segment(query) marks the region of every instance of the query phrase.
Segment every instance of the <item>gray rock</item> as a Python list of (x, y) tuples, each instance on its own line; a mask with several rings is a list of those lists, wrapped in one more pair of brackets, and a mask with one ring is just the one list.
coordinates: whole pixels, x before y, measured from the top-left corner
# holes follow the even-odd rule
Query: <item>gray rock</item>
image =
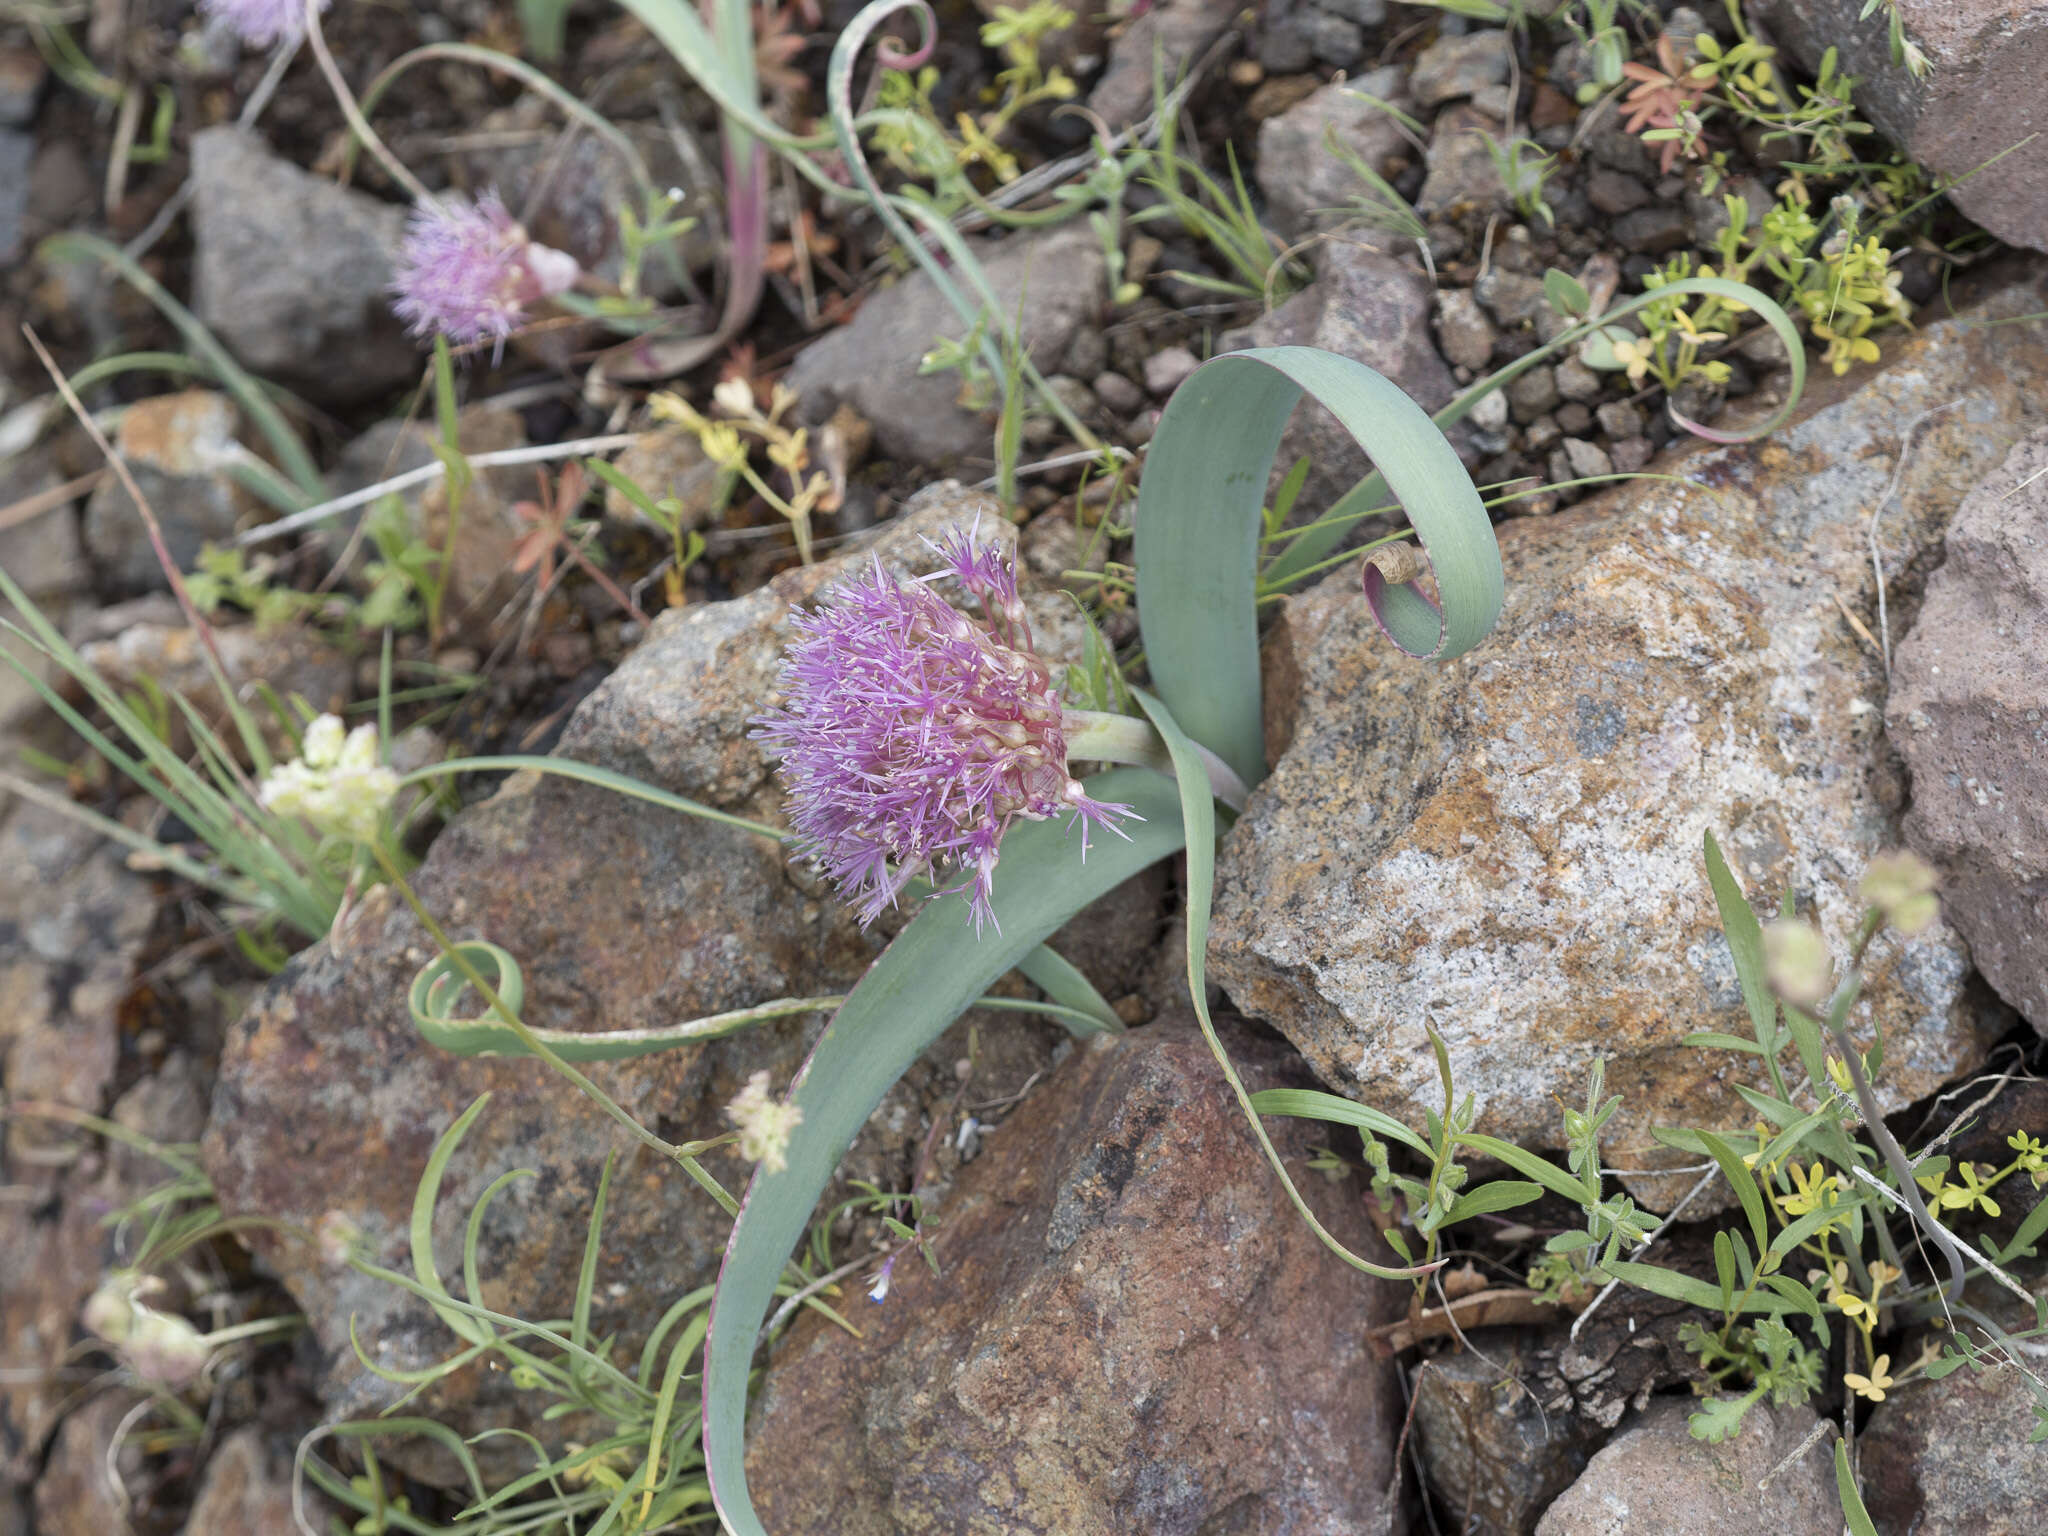
[[(114, 444), (160, 524), (168, 556), (182, 570), (191, 570), (206, 542), (225, 542), (252, 507), (228, 476), (226, 468), (247, 453), (237, 440), (238, 414), (226, 395), (209, 390), (192, 389), (138, 401), (124, 413)], [(87, 549), (109, 585), (124, 594), (169, 588), (140, 510), (118, 477), (108, 476), (94, 493), (87, 507), (84, 534)]]
[[(64, 1420), (35, 1486), (34, 1503), (38, 1536), (103, 1536), (130, 1528), (128, 1518), (134, 1496), (145, 1479), (141, 1440), (131, 1435), (117, 1451), (115, 1439), (134, 1400), (128, 1393), (114, 1391), (93, 1398)], [(121, 1475), (123, 1487), (116, 1489), (109, 1470)]]
[(1506, 30), (1483, 29), (1460, 36), (1443, 36), (1423, 50), (1415, 61), (1410, 86), (1414, 99), (1423, 106), (1434, 106), (1460, 98), (1469, 97), (1486, 86), (1503, 84), (1507, 80), (1512, 42)]
[(1829, 1440), (1818, 1440), (1791, 1462), (1817, 1421), (1810, 1407), (1774, 1407), (1763, 1401), (1752, 1407), (1739, 1436), (1715, 1446), (1692, 1438), (1686, 1424), (1695, 1402), (1688, 1397), (1656, 1399), (1638, 1421), (1596, 1453), (1580, 1478), (1550, 1507), (1536, 1527), (1537, 1536), (1768, 1536), (1772, 1533), (1832, 1533), (1841, 1526)]
[(1559, 393), (1566, 399), (1582, 404), (1594, 401), (1604, 393), (1605, 385), (1600, 375), (1580, 361), (1575, 355), (1569, 355), (1556, 365), (1554, 373)]
[(1509, 406), (1506, 391), (1496, 390), (1483, 395), (1473, 407), (1469, 418), (1475, 426), (1485, 431), (1499, 432), (1507, 425), (1509, 418)]
[(1556, 446), (1561, 439), (1563, 429), (1552, 415), (1543, 415), (1528, 424), (1524, 433), (1524, 444), (1531, 453), (1542, 453)]
[(1651, 193), (1639, 180), (1622, 172), (1596, 166), (1586, 180), (1586, 196), (1592, 207), (1603, 214), (1620, 215), (1640, 207), (1650, 199)]
[[(599, 1333), (620, 1332), (619, 1358), (636, 1358), (647, 1329), (674, 1297), (712, 1277), (730, 1225), (716, 1206), (536, 1062), (448, 1056), (423, 1045), (406, 1010), (406, 988), (433, 951), (420, 927), (383, 887), (361, 902), (335, 940), (309, 949), (272, 983), (228, 1038), (202, 1156), (224, 1209), (313, 1228), (331, 1211), (355, 1226), (371, 1253), (402, 1265), (413, 1183), (436, 1137), (484, 1089), (495, 1096), (451, 1167), (436, 1225), (445, 1262), (457, 1253), (468, 1206), (508, 1166), (540, 1167), (544, 1179), (494, 1206), (482, 1234), (482, 1266), (495, 1305), (531, 1318), (567, 1315), (595, 1182), (608, 1151), (621, 1155), (597, 1285)], [(424, 901), (457, 936), (486, 936), (517, 956), (533, 1025), (584, 1030), (647, 1027), (786, 996), (829, 994), (855, 981), (885, 941), (883, 931), (862, 934), (830, 892), (771, 840), (555, 777), (520, 775), (449, 823), (414, 878)], [(872, 556), (901, 571), (932, 568), (925, 540), (979, 521), (983, 536), (1008, 537), (1010, 527), (983, 498), (943, 485), (917, 499), (870, 542), (734, 600), (672, 610), (569, 720), (559, 751), (745, 816), (780, 818), (782, 801), (767, 758), (745, 732), (771, 691), (793, 611)], [(308, 1247), (262, 1231), (249, 1240), (297, 1298), (330, 1361), (327, 1407), (342, 1418), (378, 1411), (401, 1390), (359, 1368), (349, 1344), (350, 1319), (380, 1365), (413, 1369), (443, 1356), (453, 1340), (401, 1291), (325, 1265)], [(786, 1084), (822, 1023), (816, 1016), (767, 1025), (715, 1042), (589, 1069), (616, 1102), (674, 1139), (717, 1134), (724, 1106), (756, 1069)], [(952, 1063), (966, 1053), (963, 1023), (896, 1087), (844, 1164), (844, 1175), (907, 1188), (929, 1121), (958, 1090)], [(1159, 883), (1138, 880), (1088, 912), (1071, 955), (1112, 998), (1127, 991), (1158, 926)], [(435, 1384), (417, 1407), (466, 1433), (508, 1421), (545, 1436), (588, 1438), (575, 1422), (539, 1422), (540, 1401), (514, 1390), (503, 1374), (466, 1372)], [(1008, 1017), (980, 1024), (976, 1095), (1000, 1101), (1048, 1064), (1056, 1030)], [(1029, 600), (1047, 655), (1069, 660), (1081, 644), (1065, 598), (1041, 592)], [(406, 1467), (441, 1480), (455, 1473), (445, 1454), (415, 1445), (392, 1448)], [(531, 1463), (509, 1440), (477, 1448), (501, 1472)], [(942, 1182), (956, 1156), (948, 1141), (930, 1176)]]
[(1437, 329), (1440, 348), (1449, 363), (1479, 373), (1488, 367), (1498, 335), (1470, 289), (1440, 289), (1437, 296)]
[(2048, 8), (2029, 0), (1897, 0), (1907, 41), (1923, 53), (1930, 67), (1922, 80), (1891, 60), (1888, 11), (1864, 15), (1861, 0), (1770, 0), (1758, 11), (1774, 37), (1810, 69), (1830, 46), (1838, 50), (1840, 72), (1858, 77), (1857, 110), (1916, 161), (1933, 171), (1960, 178), (1951, 195), (1957, 207), (2005, 241), (2048, 250), (2048, 157), (2040, 153), (2041, 139), (2014, 153), (2004, 153), (2033, 134), (2048, 132)]
[[(298, 623), (262, 626), (221, 624), (213, 629), (214, 653), (236, 697), (254, 715), (274, 750), (286, 748), (291, 738), (261, 700), (266, 686), (281, 700), (301, 699), (316, 712), (340, 712), (352, 699), (354, 664), (349, 657)], [(182, 618), (173, 623), (139, 622), (125, 626), (116, 638), (82, 644), (79, 653), (114, 687), (127, 691), (152, 683), (166, 694), (182, 697), (228, 742), (237, 739), (232, 713), (215, 682), (206, 648)], [(189, 750), (190, 739), (181, 714), (174, 714), (173, 742), (181, 750)]]
[(1644, 468), (1656, 452), (1654, 446), (1646, 437), (1636, 436), (1611, 444), (1608, 451), (1615, 469), (1622, 473), (1634, 473)]
[[(1596, 1051), (1624, 1102), (1608, 1137), (1621, 1167), (1662, 1167), (1651, 1125), (1747, 1126), (1753, 1115), (1732, 1092), (1742, 1063), (1683, 1044), (1693, 1029), (1742, 1029), (1700, 857), (1702, 834), (1712, 829), (1758, 899), (1795, 887), (1837, 938), (1855, 926), (1855, 884), (1868, 857), (1898, 842), (1898, 783), (1881, 730), (1882, 667), (1844, 623), (1829, 592), (1865, 615), (1874, 607), (1863, 529), (1891, 479), (1899, 422), (1962, 395), (1972, 402), (1924, 427), (1885, 530), (1891, 555), (1905, 565), (1929, 557), (1961, 491), (2044, 417), (2042, 361), (2030, 342), (1982, 322), (2043, 308), (2038, 287), (2018, 282), (1963, 319), (1932, 323), (1903, 342), (1891, 367), (1762, 449), (1713, 449), (1679, 462), (1690, 487), (1636, 482), (1565, 516), (1502, 525), (1507, 607), (1494, 638), (1448, 667), (1402, 659), (1376, 635), (1354, 580), (1334, 579), (1288, 603), (1267, 648), (1275, 768), (1223, 845), (1209, 971), (1240, 1009), (1286, 1032), (1331, 1087), (1414, 1121), (1441, 1096), (1424, 1025), (1444, 1031), (1460, 1091), (1476, 1094), (1481, 1126), (1526, 1146), (1561, 1146), (1556, 1099), (1571, 1102)], [(1962, 940), (1940, 924), (1912, 941), (1882, 940), (1853, 1028), (1887, 1040), (1884, 1103), (1905, 1105), (1978, 1062), (2004, 1017), (1970, 1000)], [(1639, 1198), (1669, 1205), (1683, 1182), (1635, 1177)]]
[(1256, 176), (1272, 225), (1284, 238), (1295, 239), (1311, 229), (1337, 223), (1343, 214), (1321, 216), (1317, 210), (1346, 208), (1352, 200), (1367, 195), (1368, 188), (1341, 156), (1331, 153), (1326, 140), (1331, 133), (1349, 155), (1377, 172), (1384, 172), (1387, 160), (1409, 149), (1395, 117), (1365, 97), (1373, 97), (1399, 105), (1405, 98), (1406, 71), (1395, 66), (1371, 71), (1354, 81), (1332, 82), (1259, 127)]
[(32, 134), (9, 127), (0, 127), (0, 264), (11, 264), (22, 256), (26, 241), (26, 225), (31, 187), (30, 166), (35, 157), (36, 142)]
[(1386, 0), (1314, 0), (1316, 8), (1344, 18), (1364, 28), (1381, 26), (1387, 19)]
[[(809, 344), (796, 358), (784, 380), (798, 395), (807, 418), (822, 423), (840, 403), (849, 403), (873, 424), (879, 446), (890, 456), (928, 466), (992, 453), (991, 417), (960, 405), (961, 378), (956, 374), (919, 375), (920, 361), (941, 338), (961, 338), (969, 329), (921, 271), (869, 297), (851, 323)], [(970, 242), (990, 281), (1006, 325), (1022, 310), (1024, 340), (1035, 364), (1052, 371), (1077, 328), (1094, 323), (1107, 300), (1107, 278), (1100, 240), (1076, 223), (1033, 237)]]
[(1555, 414), (1561, 429), (1569, 436), (1581, 436), (1591, 432), (1594, 422), (1593, 415), (1583, 403), (1569, 402), (1560, 406)]
[(1656, 203), (1625, 214), (1615, 220), (1608, 230), (1613, 240), (1627, 250), (1648, 255), (1658, 255), (1685, 247), (1692, 237), (1683, 209), (1673, 204)]
[[(1434, 288), (1425, 275), (1392, 257), (1362, 246), (1333, 241), (1325, 250), (1321, 273), (1313, 284), (1249, 328), (1222, 336), (1221, 351), (1256, 346), (1305, 345), (1320, 347), (1363, 362), (1387, 376), (1429, 412), (1442, 407), (1455, 392), (1451, 375), (1429, 340), (1428, 319)], [(1283, 466), (1306, 454), (1312, 462), (1300, 505), (1320, 509), (1364, 476), (1370, 467), (1354, 439), (1326, 412), (1307, 402), (1289, 422), (1277, 461)]]
[(1140, 409), (1145, 403), (1145, 395), (1138, 385), (1122, 374), (1105, 371), (1095, 377), (1092, 387), (1098, 399), (1104, 407), (1119, 415), (1127, 415)]
[(1588, 478), (1607, 475), (1613, 473), (1613, 465), (1606, 451), (1594, 443), (1580, 437), (1567, 437), (1563, 446), (1574, 478)]
[(2048, 1034), (2048, 671), (2048, 488), (2048, 433), (2037, 432), (2018, 443), (2001, 467), (1968, 494), (1946, 534), (1946, 561), (1930, 579), (1919, 617), (1896, 650), (1887, 718), (1890, 737), (1911, 770), (1914, 801), (1905, 827), (1911, 843), (1938, 865), (1944, 914), (1965, 935), (1978, 968), (2007, 1001)]
[[(85, 558), (71, 502), (53, 506), (33, 518), (0, 528), (0, 567), (39, 604), (84, 594), (91, 584), (91, 572)], [(25, 500), (54, 490), (63, 479), (53, 461), (31, 450), (0, 469), (0, 508), (11, 507)]]
[(1169, 88), (1215, 41), (1239, 9), (1234, 0), (1162, 0), (1136, 19), (1112, 42), (1107, 67), (1088, 97), (1088, 106), (1113, 130), (1124, 128), (1150, 114), (1155, 106), (1155, 70), (1161, 70)]
[(1607, 401), (1596, 408), (1595, 415), (1602, 431), (1613, 438), (1622, 439), (1641, 435), (1644, 431), (1645, 421), (1642, 411), (1635, 405), (1626, 401)]
[(1294, 24), (1306, 41), (1314, 59), (1337, 68), (1348, 68), (1361, 58), (1365, 50), (1364, 32), (1355, 23), (1321, 9), (1311, 8), (1297, 15)]
[(1425, 218), (1471, 211), (1505, 210), (1511, 205), (1490, 147), (1501, 132), (1498, 120), (1470, 106), (1458, 105), (1445, 109), (1437, 118), (1426, 159), (1428, 172), (1414, 206)]
[(1519, 376), (1507, 385), (1505, 392), (1515, 419), (1526, 425), (1556, 407), (1560, 399), (1553, 372), (1549, 367), (1538, 366)]
[[(934, 1276), (913, 1260), (896, 1265), (887, 1305), (861, 1311), (862, 1340), (803, 1319), (778, 1351), (763, 1387), (748, 1477), (767, 1525), (782, 1536), (886, 1536), (905, 1531), (1055, 1531), (1064, 1536), (1193, 1531), (1388, 1533), (1393, 1444), (1401, 1419), (1392, 1369), (1364, 1337), (1403, 1306), (1397, 1287), (1353, 1284), (1284, 1203), (1203, 1043), (1184, 1016), (1073, 1053), (994, 1136), (935, 1214), (944, 1273)], [(1306, 1176), (1302, 1188), (1345, 1243), (1372, 1241), (1355, 1189)], [(1231, 1048), (1255, 1082), (1283, 1082), (1287, 1055), (1224, 1023)], [(1299, 1179), (1314, 1138), (1296, 1122), (1280, 1142)]]
[(307, 173), (274, 155), (255, 137), (223, 125), (194, 134), (192, 148), (194, 258), (193, 305), (200, 318), (251, 370), (328, 403), (351, 404), (373, 398), (419, 376), (419, 353), (390, 309), (388, 289), (406, 215), (403, 209)]
[(1145, 386), (1154, 396), (1163, 397), (1171, 394), (1199, 365), (1199, 360), (1187, 348), (1176, 346), (1166, 348), (1150, 356), (1145, 363)]
[(1480, 277), (1472, 291), (1478, 303), (1504, 327), (1511, 330), (1531, 325), (1551, 310), (1541, 279), (1495, 266)]

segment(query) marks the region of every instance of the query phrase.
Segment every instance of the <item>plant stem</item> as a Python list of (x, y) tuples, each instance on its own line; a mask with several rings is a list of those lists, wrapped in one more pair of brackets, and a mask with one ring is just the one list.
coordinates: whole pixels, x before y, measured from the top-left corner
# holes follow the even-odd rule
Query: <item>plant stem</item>
[[(1146, 722), (1135, 717), (1096, 711), (1064, 710), (1062, 723), (1069, 758), (1149, 767), (1169, 774), (1173, 772), (1171, 757), (1159, 734)], [(1240, 777), (1227, 763), (1197, 743), (1213, 794), (1234, 812), (1243, 812), (1248, 792)]]
[(678, 1164), (732, 1216), (738, 1215), (738, 1203), (686, 1148), (676, 1146), (648, 1130), (589, 1079), (546, 1044), (516, 1014), (420, 900), (382, 840), (370, 845), (386, 876), (444, 954), (485, 1003), (521, 1041), (522, 1045), (581, 1091), (638, 1140)]

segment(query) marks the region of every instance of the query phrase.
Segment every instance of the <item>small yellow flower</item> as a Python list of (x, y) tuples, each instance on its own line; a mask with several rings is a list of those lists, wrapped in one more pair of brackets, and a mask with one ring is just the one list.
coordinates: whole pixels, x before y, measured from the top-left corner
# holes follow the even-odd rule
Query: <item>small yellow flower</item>
[(1794, 1186), (1794, 1193), (1775, 1197), (1777, 1204), (1788, 1217), (1804, 1216), (1827, 1205), (1833, 1205), (1841, 1182), (1838, 1175), (1824, 1176), (1821, 1164), (1817, 1161), (1804, 1171), (1795, 1163), (1790, 1166), (1789, 1177)]
[(1613, 358), (1624, 366), (1630, 384), (1641, 384), (1649, 369), (1654, 355), (1648, 340), (1620, 339), (1610, 343)]
[(1854, 1372), (1845, 1372), (1843, 1380), (1855, 1394), (1874, 1402), (1885, 1401), (1887, 1390), (1896, 1384), (1888, 1372), (1891, 1357), (1887, 1354), (1875, 1357), (1869, 1376)]
[(1726, 333), (1715, 331), (1701, 331), (1692, 316), (1684, 310), (1680, 310), (1673, 316), (1687, 343), (1702, 344), (1726, 339)]

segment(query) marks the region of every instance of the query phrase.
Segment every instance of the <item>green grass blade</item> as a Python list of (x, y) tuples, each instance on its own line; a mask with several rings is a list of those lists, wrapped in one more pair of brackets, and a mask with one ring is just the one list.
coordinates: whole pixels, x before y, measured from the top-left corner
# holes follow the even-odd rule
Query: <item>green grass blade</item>
[[(1122, 1033), (1125, 1026), (1101, 994), (1080, 970), (1048, 946), (1041, 945), (1025, 955), (1015, 968), (1057, 1004), (1097, 1020), (1103, 1032)], [(1082, 1032), (1070, 1023), (1068, 1027), (1078, 1033)]]
[(1838, 1438), (1835, 1443), (1834, 1464), (1837, 1489), (1842, 1511), (1850, 1536), (1877, 1536), (1876, 1527), (1859, 1494), (1854, 1475), (1849, 1465), (1846, 1442)]
[[(1740, 434), (1701, 433), (1714, 442), (1750, 441), (1773, 433), (1789, 419), (1804, 391), (1806, 351), (1793, 322), (1780, 306), (1757, 289), (1728, 279), (1695, 277), (1677, 281), (1612, 306), (1598, 321), (1576, 326), (1465, 390), (1431, 418), (1442, 429), (1464, 418), (1488, 394), (1502, 388), (1522, 374), (1584, 341), (1593, 331), (1663, 298), (1689, 293), (1709, 294), (1746, 305), (1764, 320), (1787, 349), (1791, 371), (1786, 400), (1766, 421)], [(1390, 481), (1376, 457), (1379, 468), (1328, 508), (1318, 527), (1299, 538), (1267, 565), (1264, 580), (1269, 590), (1289, 586), (1333, 549), (1350, 521), (1387, 501)]]
[(90, 234), (69, 232), (46, 239), (37, 253), (43, 262), (92, 259), (108, 266), (158, 308), (214, 377), (221, 383), (268, 442), (288, 477), (306, 494), (309, 504), (326, 496), (325, 485), (309, 452), (260, 385), (188, 310), (114, 244)]
[(1158, 425), (1141, 488), (1135, 558), (1141, 628), (1156, 690), (1181, 727), (1255, 785), (1264, 773), (1255, 598), (1262, 501), (1286, 420), (1304, 392), (1315, 396), (1364, 448), (1408, 513), (1431, 560), (1443, 605), (1441, 613), (1411, 585), (1374, 590), (1376, 616), (1397, 645), (1411, 654), (1449, 658), (1469, 650), (1488, 634), (1500, 611), (1504, 579), (1491, 524), (1473, 484), (1437, 425), (1394, 384), (1361, 363), (1316, 349), (1287, 347), (1226, 354), (1197, 369), (1174, 395)]
[(1284, 1115), (1352, 1125), (1380, 1137), (1398, 1141), (1426, 1157), (1430, 1155), (1431, 1148), (1419, 1135), (1385, 1112), (1319, 1090), (1269, 1089), (1252, 1095), (1254, 1106), (1261, 1115)]
[(993, 982), (1079, 909), (1184, 843), (1178, 797), (1173, 782), (1148, 770), (1124, 768), (1090, 778), (1088, 791), (1100, 800), (1127, 803), (1146, 820), (1129, 826), (1129, 840), (1102, 838), (1081, 863), (1076, 838), (1059, 822), (1025, 823), (1005, 837), (992, 900), (1002, 930), (976, 937), (966, 901), (943, 897), (924, 908), (873, 964), (820, 1039), (790, 1094), (805, 1117), (791, 1139), (783, 1171), (756, 1170), (729, 1241), (711, 1311), (704, 1382), (704, 1451), (718, 1509), (733, 1536), (767, 1536), (748, 1496), (744, 1464), (746, 1399), (756, 1338), (785, 1267), (845, 1149), (888, 1090), (924, 1049)]

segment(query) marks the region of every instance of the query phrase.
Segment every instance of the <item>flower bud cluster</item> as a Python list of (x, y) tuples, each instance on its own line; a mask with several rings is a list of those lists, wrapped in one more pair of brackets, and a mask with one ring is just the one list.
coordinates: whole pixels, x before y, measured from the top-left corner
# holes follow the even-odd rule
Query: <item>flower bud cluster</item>
[(362, 843), (374, 838), (380, 818), (400, 787), (397, 774), (378, 761), (376, 726), (365, 724), (347, 732), (337, 716), (322, 714), (305, 729), (300, 759), (280, 765), (264, 781), (259, 792), (262, 803), (277, 814), (302, 818), (320, 832)]
[(493, 191), (472, 204), (454, 201), (416, 208), (408, 223), (393, 284), (395, 312), (418, 337), (440, 334), (456, 345), (504, 341), (525, 322), (528, 306), (571, 289), (581, 273), (574, 257), (533, 241)]

